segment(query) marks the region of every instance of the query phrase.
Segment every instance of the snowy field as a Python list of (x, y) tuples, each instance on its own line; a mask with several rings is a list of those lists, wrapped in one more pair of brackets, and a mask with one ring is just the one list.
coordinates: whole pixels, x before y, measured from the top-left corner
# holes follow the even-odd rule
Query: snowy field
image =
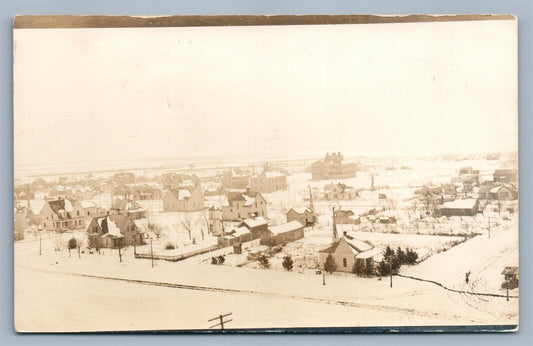
[[(43, 254), (39, 256), (39, 240), (15, 243), (15, 296), (16, 325), (19, 330), (29, 331), (122, 330), (155, 329), (192, 329), (208, 327), (206, 320), (222, 312), (232, 312), (235, 316), (231, 328), (247, 328), (332, 326), (429, 325), (447, 325), (516, 324), (518, 320), (518, 300), (495, 297), (478, 297), (451, 292), (432, 284), (395, 276), (392, 289), (387, 279), (359, 278), (349, 274), (326, 275), (326, 286), (322, 285), (322, 277), (309, 270), (301, 273), (297, 271), (266, 270), (228, 265), (198, 264), (210, 258), (211, 254), (200, 255), (180, 262), (157, 261), (153, 269), (149, 260), (135, 260), (131, 248), (126, 249), (121, 263), (117, 251), (106, 249), (104, 254), (73, 254), (71, 258), (65, 249), (54, 251), (54, 239), (45, 238), (43, 242)], [(402, 274), (431, 279), (441, 279), (453, 287), (462, 287), (463, 267), (471, 270), (476, 292), (501, 293), (496, 285), (483, 285), (484, 280), (502, 281), (496, 275), (503, 265), (514, 265), (502, 257), (496, 261), (487, 261), (488, 257), (504, 252), (510, 259), (517, 258), (517, 244), (511, 229), (503, 229), (487, 238), (481, 236), (432, 257), (418, 265), (402, 269)], [(181, 284), (181, 288), (154, 286), (149, 282)], [(112, 280), (113, 279), (143, 280), (143, 283)], [(132, 303), (143, 307), (130, 309)], [(93, 316), (111, 316), (102, 320)], [(40, 285), (29, 284), (38, 280)], [(59, 236), (68, 239), (70, 234)]]

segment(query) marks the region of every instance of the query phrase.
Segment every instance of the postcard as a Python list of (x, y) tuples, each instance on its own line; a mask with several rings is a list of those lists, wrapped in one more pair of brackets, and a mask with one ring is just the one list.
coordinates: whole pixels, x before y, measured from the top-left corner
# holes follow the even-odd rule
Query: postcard
[(519, 270), (517, 20), (513, 15), (351, 16), (18, 16), (14, 18), (14, 326), (19, 333), (150, 331), (218, 333), (223, 332), (356, 332), (517, 331), (519, 322)]

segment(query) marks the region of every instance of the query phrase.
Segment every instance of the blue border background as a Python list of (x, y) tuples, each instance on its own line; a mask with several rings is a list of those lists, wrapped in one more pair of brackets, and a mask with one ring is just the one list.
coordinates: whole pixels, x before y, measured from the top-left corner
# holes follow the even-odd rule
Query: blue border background
[[(0, 56), (0, 162), (2, 162), (0, 192), (0, 218), (3, 230), (0, 234), (0, 268), (3, 278), (0, 283), (0, 304), (3, 308), (0, 314), (0, 345), (59, 345), (126, 344), (130, 346), (150, 344), (186, 344), (209, 345), (215, 343), (226, 345), (248, 344), (267, 345), (274, 343), (280, 345), (329, 344), (420, 345), (430, 344), (435, 345), (464, 344), (473, 345), (533, 345), (532, 316), (533, 309), (531, 280), (533, 215), (532, 163), (533, 153), (532, 136), (533, 60), (532, 52), (533, 34), (533, 0), (511, 1), (416, 1), (372, 0), (360, 1), (251, 1), (237, 0), (233, 1), (209, 0), (196, 1), (134, 0), (0, 0), (0, 46), (3, 52)], [(520, 265), (521, 278), (520, 317), (520, 331), (515, 333), (487, 334), (421, 334), (289, 335), (197, 335), (137, 334), (31, 335), (15, 334), (13, 326), (13, 249), (12, 245), (13, 147), (12, 22), (13, 16), (22, 14), (59, 14), (148, 15), (171, 14), (181, 15), (262, 14), (513, 14), (518, 17), (519, 45), (519, 137), (520, 171)]]

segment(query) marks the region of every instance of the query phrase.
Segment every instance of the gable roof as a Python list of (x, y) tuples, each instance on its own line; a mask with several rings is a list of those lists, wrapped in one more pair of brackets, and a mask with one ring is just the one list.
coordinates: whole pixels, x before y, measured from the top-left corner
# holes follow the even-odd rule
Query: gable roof
[(459, 199), (461, 200), (449, 201), (451, 202), (446, 202), (442, 204), (441, 208), (454, 209), (472, 209), (476, 204), (477, 200), (475, 199)]
[(244, 206), (250, 206), (255, 202), (257, 198), (262, 197), (261, 193), (250, 191), (244, 192), (240, 192), (230, 191), (229, 193), (228, 191), (224, 200), (223, 205), (228, 206), (232, 206), (236, 202), (244, 202)]
[(265, 225), (268, 225), (268, 222), (262, 217), (257, 217), (254, 219), (246, 219), (241, 222), (239, 226), (244, 225), (248, 227), (248, 228), (252, 228)]
[(288, 214), (291, 210), (297, 213), (297, 214), (301, 214), (312, 213), (313, 211), (308, 207), (294, 207), (296, 208), (292, 208), (286, 213)]
[(352, 236), (347, 234), (332, 243), (324, 249), (319, 250), (319, 252), (326, 253), (335, 253), (342, 240), (350, 247), (354, 255), (357, 255), (361, 253), (364, 253), (373, 249), (374, 249), (374, 245), (367, 241), (363, 241), (356, 238)]
[(288, 232), (293, 231), (300, 228), (303, 228), (303, 226), (299, 221), (295, 220), (281, 225), (268, 227), (270, 228), (267, 229), (274, 235), (282, 234)]
[(58, 200), (53, 200), (47, 201), (47, 202), (52, 210), (58, 217), (61, 221), (65, 218), (67, 219), (71, 219), (72, 217), (70, 213), (73, 210), (71, 202), (67, 200), (63, 199), (56, 199)]

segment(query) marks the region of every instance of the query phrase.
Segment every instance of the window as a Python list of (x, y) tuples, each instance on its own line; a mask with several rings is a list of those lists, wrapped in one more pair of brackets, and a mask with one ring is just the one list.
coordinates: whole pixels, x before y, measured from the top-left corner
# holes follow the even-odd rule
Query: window
[(80, 211), (78, 210), (77, 212), (76, 210), (77, 216), (80, 216)]
[(347, 259), (345, 258), (343, 258), (343, 267), (347, 267)]
[(90, 211), (87, 211), (87, 216), (91, 215), (90, 214)]

